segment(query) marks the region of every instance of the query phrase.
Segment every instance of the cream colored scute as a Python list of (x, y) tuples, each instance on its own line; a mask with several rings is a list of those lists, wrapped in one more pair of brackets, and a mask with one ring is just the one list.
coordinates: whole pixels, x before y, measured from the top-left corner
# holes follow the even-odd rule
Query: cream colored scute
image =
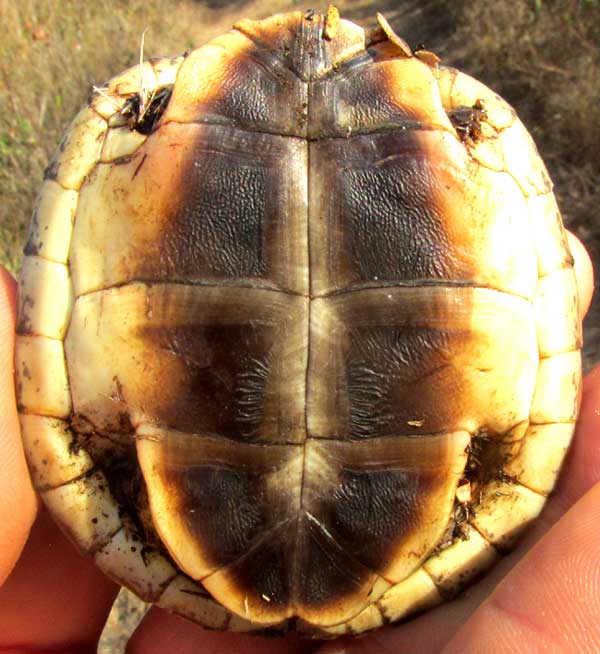
[(575, 275), (572, 268), (558, 270), (539, 279), (534, 302), (537, 336), (540, 356), (545, 357), (571, 350), (580, 349), (582, 342), (581, 328), (578, 309), (578, 299)]
[(146, 602), (155, 602), (169, 582), (175, 578), (177, 572), (167, 559), (155, 550), (146, 547), (143, 541), (131, 534), (127, 529), (123, 528), (112, 537), (109, 543), (96, 553), (94, 558), (97, 565), (108, 575), (117, 581), (127, 586)]
[(15, 365), (17, 400), (18, 405), (21, 412), (64, 418), (68, 417), (71, 411), (71, 397), (64, 356), (63, 344), (61, 341), (39, 336), (17, 336), (15, 358)]
[(183, 575), (178, 575), (166, 588), (156, 603), (159, 607), (186, 617), (210, 629), (223, 629), (227, 628), (229, 613), (212, 599), (206, 596), (202, 588)]
[(576, 350), (541, 359), (538, 370), (536, 388), (531, 407), (530, 421), (534, 424), (572, 422), (576, 420), (579, 407), (581, 388), (581, 352)]
[(151, 100), (153, 92), (163, 87), (173, 84), (184, 56), (177, 57), (161, 57), (143, 63), (141, 67), (137, 64), (114, 77), (105, 84), (94, 90), (90, 105), (95, 112), (108, 121), (110, 126), (124, 125), (128, 120), (130, 116), (122, 116), (120, 112), (129, 98), (142, 94), (147, 102)]
[(517, 119), (511, 126), (501, 132), (499, 137), (503, 148), (505, 164), (505, 169), (514, 179), (520, 187), (526, 197), (548, 193), (552, 190), (552, 183), (531, 137), (521, 121)]
[(532, 231), (537, 255), (539, 277), (545, 276), (558, 270), (571, 267), (573, 263), (573, 258), (570, 251), (562, 218), (553, 193), (549, 193), (527, 198)]
[(95, 90), (89, 106), (102, 118), (108, 119), (122, 109), (127, 99), (145, 91), (144, 95), (156, 87), (157, 83), (156, 73), (150, 62), (146, 61), (141, 65), (135, 65), (112, 78), (100, 87), (100, 91)]
[(329, 638), (342, 636), (346, 634), (359, 634), (372, 629), (382, 626), (384, 623), (384, 617), (377, 603), (373, 603), (369, 605), (355, 617), (346, 622), (330, 627), (322, 627), (317, 630), (306, 623), (300, 622), (298, 626), (299, 631), (308, 633), (317, 637), (325, 635)]
[(84, 108), (77, 115), (71, 124), (65, 138), (50, 164), (47, 173), (48, 178), (53, 179), (66, 189), (79, 190), (87, 176), (99, 160), (107, 125), (106, 121), (90, 108)]
[(106, 479), (103, 473), (96, 471), (85, 477), (41, 493), (42, 498), (55, 518), (62, 528), (80, 548), (84, 553), (92, 552), (103, 547), (122, 526), (119, 514), (119, 508), (112, 496)]
[(512, 549), (520, 535), (540, 513), (545, 503), (546, 499), (544, 495), (537, 493), (519, 484), (500, 481), (492, 481), (483, 489), (481, 502), (477, 507), (476, 514), (470, 519), (470, 523), (491, 543), (504, 550)]
[(423, 568), (432, 578), (436, 586), (445, 597), (452, 596), (462, 589), (469, 581), (492, 565), (499, 557), (497, 550), (474, 529), (470, 529), (466, 540), (456, 539), (453, 544), (430, 557), (424, 564)]
[(422, 567), (401, 582), (391, 587), (378, 601), (379, 607), (385, 619), (389, 621), (397, 621), (414, 612), (434, 606), (442, 601), (442, 597), (439, 592), (431, 577)]
[(555, 424), (532, 425), (528, 430), (521, 444), (518, 454), (504, 466), (505, 473), (513, 477), (523, 485), (540, 493), (549, 494), (554, 488), (564, 458), (572, 438), (575, 427), (574, 423), (553, 423)]
[(127, 127), (115, 127), (108, 130), (106, 137), (104, 141), (100, 159), (101, 163), (108, 163), (120, 158), (132, 155), (146, 141), (147, 136)]
[(455, 69), (444, 66), (439, 66), (437, 75), (441, 98), (445, 109), (449, 111), (462, 107), (474, 107), (477, 102), (481, 103), (486, 112), (486, 121), (497, 130), (502, 130), (511, 126), (516, 121), (516, 115), (514, 110), (508, 103), (486, 86), (477, 80)]
[(185, 58), (184, 54), (176, 57), (163, 57), (150, 60), (153, 69), (156, 76), (157, 86), (160, 87), (174, 84), (178, 70)]
[(78, 195), (77, 191), (65, 189), (54, 180), (45, 180), (40, 190), (30, 228), (29, 236), (25, 249), (25, 254), (35, 254), (48, 259), (66, 264), (70, 247), (74, 216), (78, 200)]
[(55, 418), (30, 414), (21, 414), (19, 418), (24, 448), (30, 472), (34, 486), (37, 490), (46, 490), (69, 482), (91, 470), (93, 462), (87, 452), (82, 448), (74, 446), (73, 435), (70, 430), (68, 423)]
[(73, 301), (73, 294), (69, 269), (63, 264), (38, 257), (28, 256), (23, 259), (19, 289), (19, 317), (17, 331), (24, 335), (31, 335), (42, 336), (62, 340), (65, 335), (70, 318)]

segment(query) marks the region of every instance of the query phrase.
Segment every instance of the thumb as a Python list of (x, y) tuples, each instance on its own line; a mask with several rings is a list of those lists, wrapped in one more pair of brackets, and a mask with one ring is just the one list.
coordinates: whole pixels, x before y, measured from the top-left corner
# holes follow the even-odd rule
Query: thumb
[(16, 293), (16, 283), (6, 270), (0, 266), (0, 525), (2, 525), (2, 540), (0, 548), (0, 586), (6, 580), (19, 557), (27, 539), (32, 524), (35, 517), (37, 505), (35, 495), (31, 485), (21, 442), (14, 390), (14, 369), (13, 365)]

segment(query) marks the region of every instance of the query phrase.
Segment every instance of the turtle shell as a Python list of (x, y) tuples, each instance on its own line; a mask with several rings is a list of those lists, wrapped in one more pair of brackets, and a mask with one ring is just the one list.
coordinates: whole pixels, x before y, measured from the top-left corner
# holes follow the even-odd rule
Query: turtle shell
[(489, 89), (423, 51), (412, 52), (380, 16), (380, 28), (368, 33), (331, 10), (325, 15), (295, 12), (256, 22), (246, 21), (185, 57), (153, 60), (127, 71), (96, 92), (71, 126), (47, 172), (32, 223), (21, 276), (16, 369), (22, 432), (34, 484), (62, 529), (110, 575), (147, 600), (213, 628), (242, 630), (297, 629), (317, 635), (361, 632), (448, 599), (507, 550), (544, 505), (572, 435), (580, 394), (580, 330), (573, 263), (549, 179), (531, 139), (511, 107)]

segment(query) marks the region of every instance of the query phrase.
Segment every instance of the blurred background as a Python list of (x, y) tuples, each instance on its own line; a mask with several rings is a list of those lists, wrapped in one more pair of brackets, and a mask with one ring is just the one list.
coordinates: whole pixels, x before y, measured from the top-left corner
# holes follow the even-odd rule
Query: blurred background
[[(17, 274), (28, 222), (47, 162), (69, 122), (96, 85), (138, 61), (142, 34), (145, 29), (145, 57), (177, 54), (193, 48), (223, 32), (241, 17), (262, 18), (277, 12), (311, 8), (325, 12), (327, 2), (307, 0), (52, 0), (0, 0), (0, 154), (0, 262)], [(515, 108), (532, 134), (548, 167), (567, 226), (583, 240), (597, 265), (596, 284), (600, 267), (600, 0), (422, 0), (337, 0), (342, 16), (371, 27), (377, 11), (383, 12), (395, 30), (414, 47), (418, 46), (438, 52), (444, 63), (455, 66), (476, 77), (505, 97)], [(122, 593), (113, 611), (100, 650), (105, 654), (122, 652), (128, 635), (142, 616), (146, 607), (127, 593)], [(585, 364), (587, 369), (600, 360), (600, 300), (596, 299), (585, 325)]]

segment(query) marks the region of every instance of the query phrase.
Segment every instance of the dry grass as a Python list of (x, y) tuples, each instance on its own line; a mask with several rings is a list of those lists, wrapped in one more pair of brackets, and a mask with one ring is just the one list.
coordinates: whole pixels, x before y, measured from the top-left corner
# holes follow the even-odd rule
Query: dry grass
[[(191, 48), (226, 30), (239, 15), (259, 17), (304, 6), (299, 0), (211, 0), (204, 2), (189, 0), (101, 0), (97, 1), (65, 0), (0, 0), (3, 37), (0, 41), (0, 220), (0, 262), (14, 271), (18, 270), (25, 232), (46, 164), (71, 119), (89, 95), (93, 84), (98, 84), (138, 61), (142, 33), (148, 29), (145, 41), (145, 55), (152, 56), (175, 54)], [(403, 12), (408, 6), (408, 19), (422, 16), (413, 6), (420, 3), (383, 0), (376, 5), (370, 0), (341, 0), (337, 3), (344, 15), (357, 20), (373, 22), (375, 11), (381, 9), (404, 25)], [(322, 0), (315, 5), (322, 10), (328, 4)]]
[(517, 0), (510, 3), (475, 2), (471, 7), (453, 10), (458, 27), (453, 39), (459, 64), (496, 89), (518, 108), (519, 114), (533, 134), (556, 182), (564, 213), (570, 222), (585, 222), (588, 213), (600, 203), (600, 190), (597, 181), (600, 176), (600, 28), (600, 1), (545, 1)]
[[(176, 0), (106, 0), (94, 3), (72, 0), (0, 0), (3, 34), (0, 51), (0, 261), (17, 270), (26, 226), (45, 165), (69, 120), (85, 100), (92, 86), (137, 61), (141, 34), (147, 27), (146, 50), (147, 56), (179, 53), (226, 29), (238, 15), (261, 16), (305, 5), (297, 0)], [(600, 202), (598, 180), (600, 173), (600, 71), (600, 0), (519, 0), (509, 3), (490, 3), (486, 1), (340, 0), (338, 4), (343, 14), (360, 21), (372, 21), (375, 12), (381, 9), (414, 45), (422, 40), (441, 51), (445, 58), (485, 81), (509, 99), (531, 129), (551, 170), (567, 221), (594, 247), (600, 228), (589, 218)], [(323, 8), (327, 3), (319, 1), (316, 8)]]
[[(586, 244), (596, 265), (596, 287), (600, 289), (600, 183), (600, 20), (600, 0), (515, 0), (509, 3), (477, 1), (468, 6), (466, 2), (448, 3), (456, 28), (449, 45), (455, 63), (497, 90), (512, 103), (531, 132), (549, 169), (566, 223)], [(600, 360), (600, 293), (597, 293), (585, 323), (585, 361), (587, 369)]]
[(200, 4), (189, 1), (176, 3), (165, 0), (119, 0), (94, 2), (43, 0), (0, 0), (3, 37), (0, 43), (0, 196), (0, 260), (14, 270), (18, 267), (25, 228), (47, 161), (72, 117), (84, 102), (92, 87), (134, 63), (139, 57), (141, 35), (147, 27), (146, 52), (147, 56), (178, 53), (190, 48), (196, 40), (206, 38), (224, 29), (214, 12)]

